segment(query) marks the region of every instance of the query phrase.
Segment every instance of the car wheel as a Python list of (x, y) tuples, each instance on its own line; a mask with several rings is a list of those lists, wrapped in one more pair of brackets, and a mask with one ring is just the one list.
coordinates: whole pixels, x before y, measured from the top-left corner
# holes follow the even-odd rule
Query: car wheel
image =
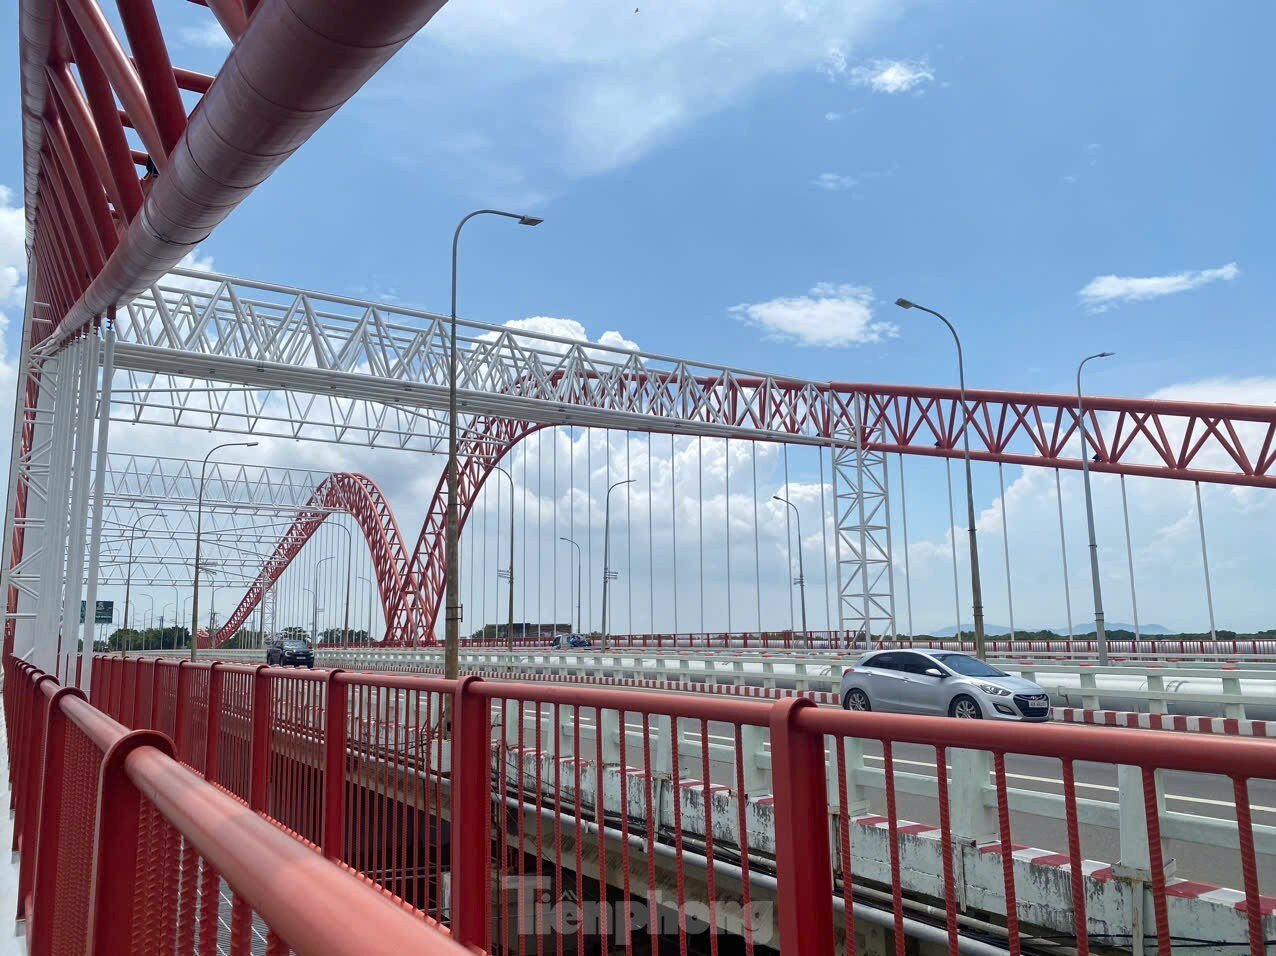
[(843, 702), (844, 709), (854, 711), (867, 712), (872, 710), (871, 702), (867, 696), (862, 690), (856, 688), (849, 691), (846, 695)]
[(954, 699), (950, 706), (950, 716), (960, 719), (982, 719), (983, 715), (978, 703), (971, 697), (963, 695)]

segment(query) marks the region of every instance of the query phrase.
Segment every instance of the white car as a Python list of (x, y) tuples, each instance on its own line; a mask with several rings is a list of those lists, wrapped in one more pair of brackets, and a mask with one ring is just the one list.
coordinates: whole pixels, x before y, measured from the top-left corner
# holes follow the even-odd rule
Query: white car
[(840, 699), (845, 709), (1023, 722), (1041, 722), (1050, 720), (1050, 697), (1039, 685), (1020, 677), (1009, 675), (970, 655), (942, 650), (884, 650), (867, 654), (843, 674), (840, 687)]

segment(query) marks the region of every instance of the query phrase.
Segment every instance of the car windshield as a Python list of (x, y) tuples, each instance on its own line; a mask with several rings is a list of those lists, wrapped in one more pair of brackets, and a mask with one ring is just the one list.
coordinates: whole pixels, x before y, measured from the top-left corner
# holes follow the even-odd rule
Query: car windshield
[(1004, 673), (980, 660), (961, 654), (949, 653), (947, 654), (932, 654), (933, 657), (955, 672), (963, 676), (980, 677), (999, 677), (1006, 676)]
[(288, 640), (284, 642), (284, 647), (289, 650), (298, 650), (307, 649), (308, 645), (305, 641), (299, 640)]

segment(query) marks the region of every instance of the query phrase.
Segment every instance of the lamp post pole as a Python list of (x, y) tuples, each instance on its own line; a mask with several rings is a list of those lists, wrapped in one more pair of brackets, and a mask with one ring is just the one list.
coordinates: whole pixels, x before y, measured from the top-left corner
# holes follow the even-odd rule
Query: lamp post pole
[(459, 671), (460, 603), (459, 578), (459, 525), (458, 414), (457, 384), (458, 370), (457, 335), (457, 286), (459, 241), (462, 229), (469, 220), (481, 215), (493, 215), (516, 220), (520, 225), (535, 226), (543, 222), (540, 218), (490, 209), (480, 209), (469, 213), (460, 220), (454, 233), (451, 266), (451, 316), (448, 357), (448, 456), (446, 470), (447, 504), (445, 531), (446, 600), (445, 617), (445, 679), (456, 679)]
[(613, 491), (618, 487), (632, 483), (635, 479), (626, 479), (612, 484), (608, 489), (605, 500), (604, 546), (601, 621), (602, 649), (605, 653), (608, 648), (608, 636), (607, 617), (609, 582), (614, 575), (609, 566), (610, 505), (610, 498)]
[(797, 583), (799, 587), (801, 611), (802, 628), (809, 648), (811, 644), (810, 633), (807, 626), (807, 619), (802, 541), (799, 509), (788, 499), (775, 495), (774, 499), (787, 505), (794, 513), (797, 532), (797, 544), (799, 571)]
[[(149, 512), (136, 517), (130, 527), (128, 553), (128, 562), (126, 576), (126, 590), (123, 619), (123, 631), (127, 634), (130, 618), (131, 579), (134, 556), (134, 543), (139, 524), (147, 518), (160, 516), (160, 512)], [(121, 639), (121, 656), (126, 656), (127, 637)]]
[(1108, 653), (1098, 560), (1096, 535), (1089, 465), (1088, 441), (1081, 381), (1082, 371), (1086, 364), (1092, 360), (1110, 357), (1115, 353), (1105, 351), (1088, 356), (1081, 361), (1077, 369), (1077, 394), (1078, 414), (1081, 436), (1081, 453), (1089, 546), (1095, 619), (1095, 631), (1099, 666), (1108, 665)]
[(560, 540), (571, 544), (575, 549), (577, 557), (576, 609), (576, 618), (577, 632), (581, 633), (582, 628), (581, 611), (582, 571), (582, 563), (581, 548), (579, 544), (571, 538), (567, 537), (560, 537)]
[[(153, 595), (147, 593), (139, 594), (139, 600), (145, 598), (149, 603), (147, 617), (147, 629), (149, 630), (153, 623), (154, 615), (154, 602)], [(123, 638), (121, 642), (122, 648), (126, 646), (127, 638)]]
[(373, 602), (377, 592), (376, 591), (371, 580), (365, 576), (359, 575), (358, 580), (367, 584), (369, 593), (368, 604), (368, 625), (366, 633), (366, 643), (370, 646), (372, 642), (373, 612)]
[(319, 641), (318, 623), (319, 603), (319, 570), (324, 563), (334, 559), (336, 555), (328, 555), (318, 560), (314, 567), (314, 588), (312, 593), (313, 599), (312, 622), (312, 642), (317, 649)]
[(969, 440), (969, 409), (967, 403), (964, 370), (964, 359), (961, 341), (953, 324), (939, 312), (899, 297), (895, 304), (904, 309), (917, 309), (938, 318), (950, 331), (956, 346), (959, 375), (960, 401), (962, 408), (962, 423), (963, 453), (966, 483), (972, 596), (976, 656), (982, 660), (986, 659), (986, 646), (975, 515), (972, 471)]
[(501, 466), (493, 466), (495, 471), (499, 472), (505, 476), (509, 483), (510, 498), (509, 519), (509, 562), (507, 575), (508, 579), (508, 617), (506, 641), (507, 650), (513, 651), (515, 576), (514, 566), (515, 548), (514, 543), (515, 525), (514, 502), (514, 481), (510, 472)]
[(207, 465), (212, 455), (220, 449), (230, 447), (256, 447), (259, 442), (227, 442), (213, 447), (204, 457), (201, 468), (197, 507), (197, 523), (195, 541), (195, 556), (193, 574), (193, 592), (190, 658), (193, 662), (197, 656), (199, 603), (198, 598), (200, 584), (202, 529), (202, 509)]
[(345, 533), (347, 540), (346, 580), (342, 636), (342, 644), (349, 644), (349, 625), (352, 583), (353, 536), (349, 528), (342, 524), (332, 522), (331, 526), (338, 528)]

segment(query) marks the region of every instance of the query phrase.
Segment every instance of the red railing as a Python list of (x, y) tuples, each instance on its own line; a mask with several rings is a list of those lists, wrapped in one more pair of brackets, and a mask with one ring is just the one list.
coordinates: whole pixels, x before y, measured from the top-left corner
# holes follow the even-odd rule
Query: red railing
[[(1276, 781), (1276, 742), (1190, 738), (1154, 732), (848, 713), (793, 698), (771, 703), (519, 683), (295, 670), (229, 664), (101, 657), (95, 662), (93, 702), (109, 713), (174, 728), (179, 759), (326, 855), (358, 871), (418, 915), (447, 919), (455, 940), (490, 952), (528, 952), (540, 936), (607, 938), (620, 950), (684, 947), (697, 936), (687, 903), (702, 900), (710, 926), (720, 921), (726, 893), (743, 905), (743, 949), (776, 944), (749, 905), (766, 892), (784, 953), (828, 953), (849, 937), (867, 899), (903, 939), (925, 922), (954, 955), (968, 914), (958, 912), (955, 866), (999, 860), (1004, 944), (1017, 954), (1021, 936), (1043, 930), (1019, 925), (1019, 900), (1036, 882), (1017, 871), (1007, 761), (1058, 760), (1067, 846), (1056, 874), (1083, 871), (1077, 764), (1132, 766), (1148, 795), (1162, 770), (1216, 775), (1236, 807), (1234, 882), (1245, 890), (1232, 936), (1217, 943), (1261, 955), (1275, 900), (1261, 895), (1248, 786), (1252, 780)], [(1191, 856), (1179, 859), (1178, 876), (1167, 876), (1162, 849), (1163, 810), (1149, 796), (1136, 827), (1148, 846), (1145, 864), (1154, 918), (1148, 929), (1163, 954), (1177, 938), (1198, 935), (1194, 925), (1171, 925), (1168, 900), (1194, 888)], [(909, 747), (924, 747), (937, 768), (930, 825), (900, 820), (897, 758)], [(919, 904), (901, 859), (905, 834), (938, 832), (935, 892), (947, 900), (943, 916)], [(856, 807), (867, 786), (849, 756), (851, 745), (880, 750), (885, 815), (865, 818)], [(1077, 952), (1090, 952), (1087, 906), (1108, 868), (1091, 878), (1066, 878)], [(971, 835), (970, 814), (948, 790), (972, 779), (979, 802), (990, 777), (995, 795), (986, 833)], [(889, 858), (875, 877), (864, 848), (869, 826), (889, 831)], [(615, 893), (673, 917), (638, 921), (632, 904), (615, 908)], [(596, 910), (593, 920), (564, 916), (563, 900)], [(771, 774), (760, 784), (755, 759), (769, 742)], [(961, 752), (981, 751), (988, 764), (957, 766)], [(614, 886), (610, 907), (598, 889)]]
[(175, 729), (175, 737), (150, 729), (130, 730), (84, 700), (84, 695), (21, 661), (4, 661), (4, 704), (8, 733), (15, 850), (20, 852), (17, 918), (25, 920), (28, 951), (36, 956), (51, 954), (204, 953), (269, 954), (463, 953), (442, 928), (394, 903), (346, 868), (333, 864), (183, 764), (208, 754), (191, 743), (209, 739), (195, 730), (194, 715), (213, 713), (207, 687), (218, 675), (213, 669), (156, 668), (150, 695), (159, 721)]

